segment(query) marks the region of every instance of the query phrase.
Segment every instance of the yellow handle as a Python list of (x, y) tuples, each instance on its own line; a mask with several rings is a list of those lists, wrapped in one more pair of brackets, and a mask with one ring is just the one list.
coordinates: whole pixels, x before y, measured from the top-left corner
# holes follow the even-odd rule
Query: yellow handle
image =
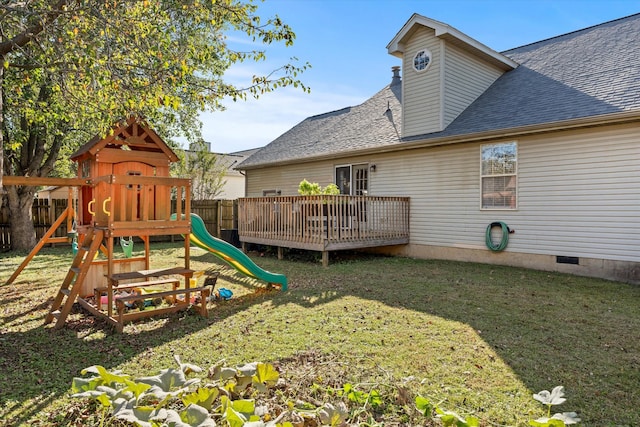
[(103, 205), (102, 208), (104, 213), (108, 216), (110, 216), (111, 212), (106, 209), (106, 205), (111, 201), (111, 197), (109, 197), (103, 201)]
[(95, 199), (89, 202), (87, 208), (89, 213), (93, 216), (95, 216), (95, 211), (92, 210), (92, 207), (95, 203)]

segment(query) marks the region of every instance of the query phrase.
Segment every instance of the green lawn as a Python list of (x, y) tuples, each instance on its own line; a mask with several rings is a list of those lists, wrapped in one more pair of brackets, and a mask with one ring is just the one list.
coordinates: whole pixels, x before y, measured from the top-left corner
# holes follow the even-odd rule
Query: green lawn
[[(280, 261), (270, 255), (250, 254), (262, 268), (288, 276), (289, 292), (264, 291), (264, 284), (240, 276), (203, 251), (192, 250), (192, 268), (220, 270), (218, 286), (231, 289), (235, 296), (228, 302), (211, 303), (209, 320), (190, 312), (128, 324), (123, 335), (112, 333), (103, 323), (81, 313), (72, 314), (65, 329), (55, 332), (42, 322), (72, 259), (69, 248), (44, 249), (11, 286), (0, 285), (0, 425), (82, 425), (82, 421), (61, 421), (69, 408), (80, 403), (67, 397), (72, 379), (84, 368), (96, 364), (137, 376), (150, 375), (172, 365), (173, 354), (205, 368), (224, 358), (227, 364), (280, 361), (284, 377), (312, 374), (320, 382), (350, 382), (392, 391), (401, 386), (412, 396), (422, 394), (446, 409), (479, 417), (484, 425), (526, 426), (529, 419), (545, 415), (542, 406), (531, 398), (532, 393), (563, 384), (568, 401), (554, 410), (578, 412), (584, 426), (640, 426), (640, 287), (568, 275), (487, 265), (341, 254), (326, 268), (299, 255)], [(152, 267), (182, 265), (180, 244), (153, 245)], [(4, 283), (23, 259), (13, 253), (0, 255), (0, 283)], [(406, 425), (404, 421), (387, 418), (386, 425)]]

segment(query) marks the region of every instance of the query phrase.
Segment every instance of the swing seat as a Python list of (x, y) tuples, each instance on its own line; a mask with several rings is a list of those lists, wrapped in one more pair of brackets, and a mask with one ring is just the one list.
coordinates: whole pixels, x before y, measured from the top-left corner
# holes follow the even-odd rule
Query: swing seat
[(120, 240), (120, 244), (123, 250), (123, 252), (126, 258), (130, 258), (132, 257), (133, 249), (133, 238), (131, 237), (130, 236), (128, 241), (121, 237)]

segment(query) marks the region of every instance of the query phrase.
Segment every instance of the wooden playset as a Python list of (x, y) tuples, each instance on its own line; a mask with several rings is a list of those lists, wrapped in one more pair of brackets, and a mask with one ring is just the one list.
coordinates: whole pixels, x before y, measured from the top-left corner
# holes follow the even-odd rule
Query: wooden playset
[[(77, 251), (70, 268), (55, 297), (50, 311), (45, 320), (46, 325), (55, 321), (55, 328), (63, 327), (75, 301), (89, 312), (105, 319), (120, 333), (126, 321), (181, 310), (197, 303), (200, 315), (207, 316), (206, 303), (211, 289), (207, 286), (197, 287), (198, 272), (190, 269), (190, 179), (169, 178), (169, 164), (178, 160), (177, 156), (151, 128), (134, 119), (129, 119), (105, 138), (95, 137), (70, 157), (78, 163), (78, 178), (58, 179), (4, 177), (4, 185), (65, 185), (78, 187), (78, 213), (73, 208), (70, 195), (69, 206), (25, 260), (7, 283), (12, 282), (44, 244), (53, 242), (51, 236), (65, 219), (69, 221), (68, 230), (73, 229), (77, 234)], [(184, 235), (184, 265), (169, 269), (151, 269), (149, 236)], [(140, 238), (144, 245), (144, 257), (114, 257), (115, 242), (120, 240), (125, 251), (130, 253), (133, 236)], [(176, 199), (175, 220), (171, 219), (171, 199)], [(97, 257), (101, 247), (105, 257)], [(70, 223), (75, 216), (75, 227)], [(150, 303), (157, 307), (146, 307)]]

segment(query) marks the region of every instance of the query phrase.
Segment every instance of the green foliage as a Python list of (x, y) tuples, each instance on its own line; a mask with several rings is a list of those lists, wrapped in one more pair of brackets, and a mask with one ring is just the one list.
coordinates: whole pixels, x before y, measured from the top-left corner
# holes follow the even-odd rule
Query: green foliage
[[(185, 2), (181, 0), (151, 1), (127, 0), (48, 1), (36, 0), (25, 2), (0, 2), (0, 59), (3, 64), (0, 74), (0, 157), (0, 175), (43, 177), (52, 174), (67, 176), (73, 172), (71, 166), (59, 157), (73, 152), (96, 135), (108, 135), (116, 121), (133, 117), (143, 118), (168, 142), (179, 136), (186, 136), (190, 142), (201, 138), (200, 112), (224, 110), (224, 102), (255, 98), (282, 87), (292, 86), (310, 91), (298, 78), (310, 65), (296, 65), (296, 58), (262, 76), (256, 75), (244, 82), (233, 84), (225, 80), (225, 74), (232, 65), (246, 61), (263, 61), (267, 57), (261, 46), (273, 43), (293, 44), (296, 33), (277, 16), (264, 20), (258, 14), (258, 6), (251, 2), (229, 0)], [(33, 189), (9, 187), (8, 194), (12, 206), (25, 205), (33, 198)], [(228, 33), (256, 47), (253, 51), (238, 51), (228, 42)], [(11, 215), (26, 218), (30, 209), (12, 210)], [(32, 242), (13, 237), (14, 243), (26, 249)]]
[(326, 397), (334, 402), (312, 403), (300, 400), (293, 402), (287, 394), (280, 391), (284, 389), (280, 375), (273, 365), (255, 362), (233, 367), (225, 366), (221, 360), (207, 371), (206, 385), (200, 378), (187, 379), (187, 375), (202, 371), (196, 366), (182, 363), (176, 355), (179, 368), (162, 369), (158, 375), (131, 380), (127, 375), (108, 371), (99, 365), (82, 370), (83, 374), (94, 374), (88, 378), (74, 378), (72, 385), (72, 397), (93, 399), (99, 403), (98, 410), (102, 412), (103, 420), (108, 414), (113, 418), (140, 426), (211, 426), (223, 424), (232, 427), (292, 427), (294, 422), (299, 425), (301, 420), (308, 420), (313, 425), (342, 426), (366, 419), (367, 425), (379, 425), (376, 420), (387, 406), (395, 412), (403, 410), (393, 403), (394, 397), (390, 395), (382, 396), (376, 388), (365, 391), (349, 383), (339, 388), (313, 386), (315, 391), (324, 390)]
[(305, 179), (304, 179), (299, 183), (298, 192), (299, 195), (339, 195), (340, 191), (336, 184), (330, 184), (323, 188), (317, 183), (311, 183)]
[(438, 408), (436, 410), (436, 417), (440, 419), (442, 423), (445, 427), (479, 427), (479, 418), (471, 416), (463, 417), (452, 411), (445, 411)]
[(350, 401), (360, 405), (365, 405), (369, 404), (373, 407), (379, 407), (382, 403), (381, 397), (379, 392), (374, 389), (368, 393), (363, 391), (357, 390), (350, 384), (346, 383), (343, 387), (343, 389), (338, 392), (339, 397), (343, 395)]
[(555, 386), (551, 392), (544, 390), (533, 395), (533, 398), (547, 407), (547, 416), (536, 419), (529, 422), (530, 425), (536, 427), (563, 427), (567, 425), (577, 424), (580, 420), (575, 412), (571, 412), (557, 413), (551, 416), (551, 407), (557, 405), (563, 404), (566, 400), (564, 396), (564, 386)]
[[(82, 371), (82, 375), (93, 374), (90, 378), (74, 378), (71, 389), (73, 393), (72, 397), (96, 399), (105, 413), (110, 411), (112, 417), (141, 426), (155, 426), (166, 425), (206, 427), (216, 425), (214, 418), (220, 420), (233, 427), (261, 421), (256, 413), (255, 400), (245, 397), (256, 393), (266, 393), (268, 389), (274, 387), (280, 376), (271, 364), (253, 363), (234, 368), (226, 367), (220, 362), (209, 370), (209, 379), (214, 379), (213, 383), (202, 385), (200, 378), (186, 379), (189, 374), (203, 372), (195, 365), (182, 363), (176, 355), (177, 368), (162, 369), (158, 375), (129, 380), (129, 376), (107, 370), (101, 366), (93, 366)], [(274, 423), (273, 427), (283, 425)]]
[(430, 400), (422, 396), (418, 395), (415, 399), (416, 408), (427, 418), (431, 418), (434, 413), (435, 409), (433, 405), (431, 404)]
[(25, 142), (34, 132), (47, 133), (48, 137), (83, 128), (91, 132), (106, 131), (115, 119), (133, 114), (145, 117), (156, 125), (158, 121), (173, 129), (180, 122), (189, 127), (182, 130), (198, 133), (197, 113), (204, 109), (221, 109), (224, 97), (234, 100), (256, 97), (281, 87), (292, 86), (309, 90), (297, 77), (310, 65), (295, 66), (290, 63), (264, 76), (255, 76), (240, 87), (224, 82), (223, 76), (233, 63), (248, 61), (263, 61), (266, 57), (264, 50), (236, 51), (228, 43), (224, 34), (233, 32), (235, 37), (243, 36), (256, 45), (276, 43), (293, 44), (296, 33), (277, 16), (264, 20), (258, 14), (258, 5), (227, 0), (213, 2), (145, 1), (130, 0), (69, 2), (62, 6), (40, 0), (32, 2), (1, 5), (2, 41), (24, 37), (22, 45), (4, 43), (0, 52), (4, 65), (5, 86), (13, 89), (5, 93), (4, 115), (7, 119), (7, 147)]
[[(540, 401), (543, 405), (547, 406), (547, 416), (529, 421), (529, 425), (536, 427), (564, 427), (570, 425), (577, 424), (580, 420), (575, 412), (557, 413), (550, 417), (551, 406), (555, 405), (559, 405), (565, 402), (563, 386), (557, 386), (550, 392), (545, 390), (533, 395), (534, 399)], [(418, 395), (415, 399), (415, 405), (418, 410), (428, 418), (435, 418), (439, 419), (444, 427), (479, 427), (480, 421), (477, 417), (471, 416), (463, 417), (452, 411), (444, 410), (433, 404), (425, 397)]]
[(191, 196), (192, 200), (201, 200), (214, 199), (220, 195), (226, 182), (227, 165), (223, 163), (222, 158), (214, 153), (210, 152), (208, 146), (201, 140), (191, 145), (190, 150), (181, 150), (177, 151), (179, 162), (172, 164), (171, 169), (172, 175), (192, 179), (191, 192)]
[(340, 191), (337, 185), (333, 183), (332, 183), (328, 185), (322, 190), (322, 194), (327, 195), (339, 195)]

